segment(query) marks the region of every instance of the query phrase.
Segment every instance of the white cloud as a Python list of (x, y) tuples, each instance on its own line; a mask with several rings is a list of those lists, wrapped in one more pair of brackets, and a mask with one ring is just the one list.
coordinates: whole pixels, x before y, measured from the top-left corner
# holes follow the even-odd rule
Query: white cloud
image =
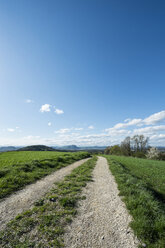
[(128, 135), (132, 132), (129, 130), (124, 129), (120, 129), (116, 130), (115, 128), (111, 128), (107, 129), (104, 131), (108, 132), (109, 135), (112, 136), (127, 135)]
[(68, 132), (72, 129), (66, 128), (62, 129), (61, 129), (57, 131), (54, 132), (58, 134), (63, 134)]
[(26, 99), (26, 103), (33, 103), (34, 101), (30, 99)]
[(153, 134), (154, 132), (165, 131), (165, 125), (161, 125), (157, 126), (152, 126), (136, 129), (134, 129), (133, 132), (135, 134)]
[(133, 120), (129, 119), (129, 121), (127, 118), (127, 123), (125, 119), (125, 121), (126, 123), (119, 123), (117, 124), (112, 128), (117, 129), (126, 128), (126, 127), (138, 125), (142, 123), (142, 119), (131, 119)]
[(132, 119), (128, 118), (124, 120), (124, 122), (128, 122)]
[(148, 117), (144, 119), (144, 123), (147, 125), (153, 125), (165, 119), (165, 110), (160, 112), (159, 112), (149, 116), (150, 117)]
[(59, 114), (63, 114), (64, 112), (64, 111), (59, 109), (55, 109), (55, 113), (59, 115)]
[(40, 111), (40, 112), (44, 113), (42, 112), (50, 112), (51, 110), (50, 109), (51, 105), (49, 104), (45, 104), (41, 106)]
[(27, 135), (29, 136), (25, 136), (24, 139), (27, 140), (32, 140), (32, 141), (40, 138), (40, 136)]
[[(118, 144), (127, 136), (132, 136), (136, 134), (143, 134), (150, 138), (150, 145), (165, 145), (165, 123), (163, 126), (164, 115), (165, 111), (161, 111), (143, 119), (138, 118), (130, 119), (130, 118), (109, 128), (108, 128), (101, 132), (93, 134), (89, 134), (90, 128), (93, 133), (94, 126), (90, 125), (88, 128), (84, 129), (80, 127), (63, 128), (58, 130), (54, 132), (54, 137), (50, 138), (42, 138), (38, 136), (34, 136), (30, 135), (25, 137), (14, 139), (7, 139), (7, 136), (4, 140), (1, 136), (0, 142), (4, 144), (19, 145), (42, 144), (55, 146), (56, 145), (65, 145), (74, 144), (80, 146), (106, 145)], [(17, 131), (17, 128), (9, 128), (8, 131), (11, 132)], [(156, 123), (160, 122), (163, 122), (156, 126)], [(51, 109), (51, 105), (48, 105), (48, 108)], [(78, 132), (82, 130), (84, 132)]]
[(10, 132), (14, 132), (16, 130), (12, 128), (8, 128), (7, 131)]
[(48, 126), (51, 126), (53, 124), (50, 122), (48, 122)]
[(92, 129), (91, 130), (95, 128), (93, 127), (95, 126), (92, 125), (88, 126), (88, 129)]
[(164, 139), (165, 139), (165, 134), (156, 134), (158, 135), (154, 135), (150, 137), (151, 140)]
[[(54, 132), (58, 134), (64, 134), (72, 131), (80, 131), (84, 129), (82, 128), (75, 128), (71, 127), (73, 128), (66, 128), (60, 129)], [(72, 134), (77, 135), (77, 132), (76, 133), (72, 133)]]

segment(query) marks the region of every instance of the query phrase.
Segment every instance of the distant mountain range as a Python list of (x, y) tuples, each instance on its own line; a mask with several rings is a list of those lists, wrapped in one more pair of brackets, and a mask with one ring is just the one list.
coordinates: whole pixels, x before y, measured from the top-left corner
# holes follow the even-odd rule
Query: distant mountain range
[(58, 146), (50, 147), (42, 145), (35, 145), (31, 146), (23, 147), (18, 147), (10, 146), (0, 147), (0, 152), (13, 151), (73, 151), (90, 150), (103, 150), (107, 147), (105, 146), (95, 146), (83, 147), (79, 147), (75, 145), (62, 146)]
[(63, 150), (75, 150), (73, 151), (78, 150), (103, 150), (107, 147), (105, 146), (95, 146), (83, 147), (79, 147), (75, 145), (67, 145), (69, 146), (64, 146), (58, 147), (60, 146), (53, 147), (54, 149)]
[[(55, 146), (51, 147), (42, 145), (32, 145), (34, 146), (20, 147), (10, 146), (6, 146), (0, 147), (0, 152), (13, 151), (79, 151), (83, 150), (88, 151), (102, 151), (107, 148), (105, 147), (107, 146), (93, 146), (79, 147), (75, 145), (61, 146)], [(158, 150), (162, 152), (165, 152), (165, 146), (157, 146)]]
[(11, 151), (13, 151), (19, 149), (18, 147), (10, 146), (3, 146), (5, 147), (0, 147), (0, 152)]

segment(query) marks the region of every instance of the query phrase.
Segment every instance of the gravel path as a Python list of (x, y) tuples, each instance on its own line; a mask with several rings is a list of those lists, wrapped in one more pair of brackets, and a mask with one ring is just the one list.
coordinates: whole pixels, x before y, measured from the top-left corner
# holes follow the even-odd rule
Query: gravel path
[(89, 159), (84, 159), (74, 163), (55, 172), (48, 176), (47, 176), (40, 180), (35, 183), (31, 184), (27, 186), (23, 189), (4, 199), (0, 201), (0, 230), (2, 230), (8, 222), (20, 213), (32, 207), (36, 201), (45, 195), (52, 187), (54, 183), (59, 181), (61, 180), (67, 175), (75, 168), (79, 166)]
[(93, 172), (93, 176), (94, 182), (89, 183), (83, 192), (87, 196), (86, 200), (81, 201), (79, 206), (77, 218), (74, 219), (71, 225), (67, 227), (67, 231), (64, 237), (65, 247), (70, 248), (138, 248), (138, 241), (129, 226), (131, 218), (127, 211), (124, 203), (123, 203), (118, 195), (119, 192), (114, 178), (109, 170), (106, 159), (102, 157), (99, 157), (97, 164)]

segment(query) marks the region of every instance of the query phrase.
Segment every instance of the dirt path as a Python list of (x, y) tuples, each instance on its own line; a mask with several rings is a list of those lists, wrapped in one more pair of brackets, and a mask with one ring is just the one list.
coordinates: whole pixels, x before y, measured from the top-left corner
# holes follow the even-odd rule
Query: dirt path
[(78, 210), (78, 215), (67, 229), (67, 232), (64, 236), (65, 246), (68, 248), (138, 248), (138, 242), (129, 226), (131, 219), (126, 209), (124, 204), (118, 195), (119, 192), (114, 178), (109, 170), (106, 159), (102, 157), (99, 157), (97, 164), (94, 170), (93, 175), (94, 182), (89, 183), (83, 193), (87, 196), (86, 200), (80, 202), (80, 206)]
[(34, 203), (50, 190), (55, 182), (57, 182), (61, 180), (75, 168), (79, 166), (89, 159), (84, 159), (79, 161), (78, 161), (68, 166), (63, 168), (40, 180), (33, 184), (31, 184), (27, 186), (23, 189), (4, 199), (0, 201), (0, 230), (2, 230), (8, 222), (20, 213), (32, 207)]

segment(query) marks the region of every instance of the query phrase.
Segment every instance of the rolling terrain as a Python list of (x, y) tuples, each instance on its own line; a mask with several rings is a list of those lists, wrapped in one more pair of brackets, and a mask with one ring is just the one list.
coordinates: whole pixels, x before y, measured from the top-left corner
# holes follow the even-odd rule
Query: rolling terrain
[[(21, 151), (17, 152), (7, 152), (0, 155), (1, 167), (1, 184), (5, 178), (9, 176), (11, 182), (13, 183), (12, 177), (20, 176), (18, 182), (25, 181), (15, 189), (14, 184), (6, 183), (6, 188), (1, 187), (1, 191), (8, 189), (7, 195), (23, 187), (23, 189), (3, 199), (3, 193), (0, 201), (1, 219), (0, 246), (5, 248), (12, 247), (36, 248), (40, 247), (93, 248), (123, 248), (127, 247), (134, 248), (140, 247), (161, 248), (165, 248), (165, 212), (164, 208), (165, 200), (165, 192), (164, 188), (165, 176), (165, 162), (161, 161), (142, 159), (130, 157), (106, 155), (98, 158), (97, 164), (95, 155), (88, 159), (83, 159), (88, 157), (90, 153), (82, 152), (66, 152), (68, 153), (49, 151)], [(24, 187), (27, 183), (22, 175), (26, 176), (26, 172), (29, 177), (28, 186)], [(33, 184), (30, 183), (46, 175), (49, 175)], [(71, 165), (70, 164), (81, 159), (82, 160)]]

